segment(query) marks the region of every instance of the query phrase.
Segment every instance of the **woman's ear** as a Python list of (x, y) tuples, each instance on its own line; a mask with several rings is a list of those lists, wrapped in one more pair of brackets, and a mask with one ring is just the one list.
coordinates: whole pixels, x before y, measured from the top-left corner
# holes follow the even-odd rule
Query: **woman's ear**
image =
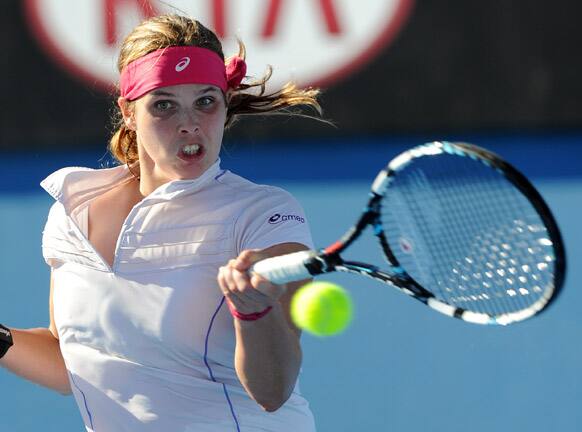
[(134, 111), (131, 106), (130, 102), (126, 99), (122, 97), (118, 97), (117, 103), (121, 111), (123, 118), (125, 126), (129, 129), (134, 131), (136, 130), (135, 123)]

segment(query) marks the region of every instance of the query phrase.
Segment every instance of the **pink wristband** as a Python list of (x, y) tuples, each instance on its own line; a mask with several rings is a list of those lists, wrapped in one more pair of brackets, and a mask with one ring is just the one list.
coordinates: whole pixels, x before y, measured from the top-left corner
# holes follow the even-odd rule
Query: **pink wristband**
[(230, 312), (232, 316), (243, 321), (254, 321), (259, 319), (265, 316), (271, 311), (272, 307), (270, 306), (262, 311), (248, 314), (244, 314), (236, 310), (228, 299), (226, 301)]

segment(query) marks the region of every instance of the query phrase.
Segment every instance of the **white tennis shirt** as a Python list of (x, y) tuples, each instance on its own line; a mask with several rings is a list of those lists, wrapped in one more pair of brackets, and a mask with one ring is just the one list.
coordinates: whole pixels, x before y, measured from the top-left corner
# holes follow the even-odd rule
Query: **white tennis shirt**
[(54, 272), (54, 317), (72, 389), (87, 430), (95, 432), (199, 432), (250, 431), (305, 432), (315, 430), (313, 418), (306, 401), (296, 388), (289, 400), (273, 414), (265, 411), (246, 394), (234, 370), (235, 339), (233, 321), (216, 281), (218, 268), (245, 249), (264, 248), (280, 243), (295, 242), (312, 247), (308, 225), (302, 209), (291, 195), (279, 188), (254, 184), (228, 171), (221, 170), (218, 161), (196, 180), (173, 181), (161, 186), (135, 206), (125, 220), (118, 238), (113, 266), (109, 266), (88, 241), (82, 217), (92, 199), (132, 177), (125, 166), (108, 169), (63, 168), (42, 181), (42, 185), (56, 200), (50, 211), (43, 236), (43, 256)]

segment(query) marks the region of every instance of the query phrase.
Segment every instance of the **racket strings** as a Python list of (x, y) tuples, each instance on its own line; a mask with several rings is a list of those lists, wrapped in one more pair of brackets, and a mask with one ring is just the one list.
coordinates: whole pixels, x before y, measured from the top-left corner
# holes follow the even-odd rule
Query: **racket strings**
[(387, 194), (382, 213), (382, 220), (392, 251), (400, 263), (419, 284), (432, 291), (439, 300), (468, 310), (494, 315), (525, 309), (538, 301), (548, 289), (552, 289), (554, 256), (551, 241), (542, 220), (529, 201), (500, 173), (472, 159), (447, 155), (421, 159), (397, 175)]
[[(479, 312), (492, 313), (496, 311), (507, 311), (513, 308), (522, 309), (528, 306), (526, 299), (521, 296), (512, 298), (505, 294), (511, 293), (511, 288), (505, 286), (514, 284), (511, 274), (516, 272), (510, 260), (516, 265), (518, 260), (510, 256), (511, 250), (507, 250), (512, 242), (513, 228), (511, 224), (515, 215), (524, 214), (523, 208), (515, 208), (514, 203), (522, 201), (512, 188), (507, 189), (504, 181), (500, 183), (499, 178), (481, 182), (466, 181), (455, 191), (455, 184), (445, 185), (450, 192), (455, 206), (453, 219), (459, 220), (463, 218), (476, 229), (471, 231), (466, 230), (467, 225), (447, 225), (447, 235), (451, 238), (457, 234), (452, 244), (463, 247), (470, 244), (469, 250), (459, 250), (456, 256), (464, 251), (466, 256), (455, 262), (452, 270), (457, 279), (450, 281), (465, 292), (472, 291), (464, 295), (447, 298), (457, 303), (474, 302), (475, 308), (470, 308)], [(464, 203), (465, 193), (473, 198)]]
[[(490, 179), (486, 182), (477, 182), (467, 178), (468, 172), (463, 172), (462, 178), (468, 179), (459, 185), (450, 177), (444, 177), (441, 189), (446, 190), (449, 195), (445, 201), (450, 206), (444, 210), (451, 215), (456, 224), (446, 224), (446, 237), (453, 241), (443, 243), (449, 248), (454, 247), (454, 256), (463, 258), (455, 261), (451, 270), (454, 276), (449, 278), (449, 282), (463, 292), (461, 295), (453, 296), (448, 295), (453, 289), (441, 293), (449, 302), (458, 303), (472, 302), (475, 306), (470, 309), (480, 312), (490, 313), (494, 311), (511, 309), (511, 304), (502, 292), (504, 283), (502, 279), (505, 274), (503, 259), (498, 253), (506, 254), (498, 243), (509, 236), (506, 224), (499, 224), (492, 228), (491, 222), (511, 220), (509, 215), (501, 215), (498, 207), (507, 208), (498, 197), (503, 197), (512, 202), (516, 197), (512, 195), (513, 189), (505, 190), (503, 183)], [(527, 306), (522, 300), (513, 305), (520, 309)], [(494, 295), (488, 294), (492, 287), (495, 291)], [(472, 200), (466, 200), (465, 195), (471, 196)], [(511, 215), (520, 214), (515, 210)], [(490, 205), (494, 201), (498, 206)], [(467, 245), (471, 245), (467, 252)]]

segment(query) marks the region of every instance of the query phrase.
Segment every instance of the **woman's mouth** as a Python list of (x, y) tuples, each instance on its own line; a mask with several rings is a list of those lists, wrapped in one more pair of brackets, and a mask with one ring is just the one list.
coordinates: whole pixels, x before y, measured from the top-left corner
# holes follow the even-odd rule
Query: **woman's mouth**
[(179, 152), (178, 157), (184, 161), (188, 162), (192, 162), (201, 159), (204, 155), (204, 147), (198, 144), (190, 144), (182, 147)]
[(182, 148), (182, 152), (187, 155), (191, 156), (197, 154), (201, 149), (200, 145), (196, 144), (191, 144), (193, 145), (187, 145)]

